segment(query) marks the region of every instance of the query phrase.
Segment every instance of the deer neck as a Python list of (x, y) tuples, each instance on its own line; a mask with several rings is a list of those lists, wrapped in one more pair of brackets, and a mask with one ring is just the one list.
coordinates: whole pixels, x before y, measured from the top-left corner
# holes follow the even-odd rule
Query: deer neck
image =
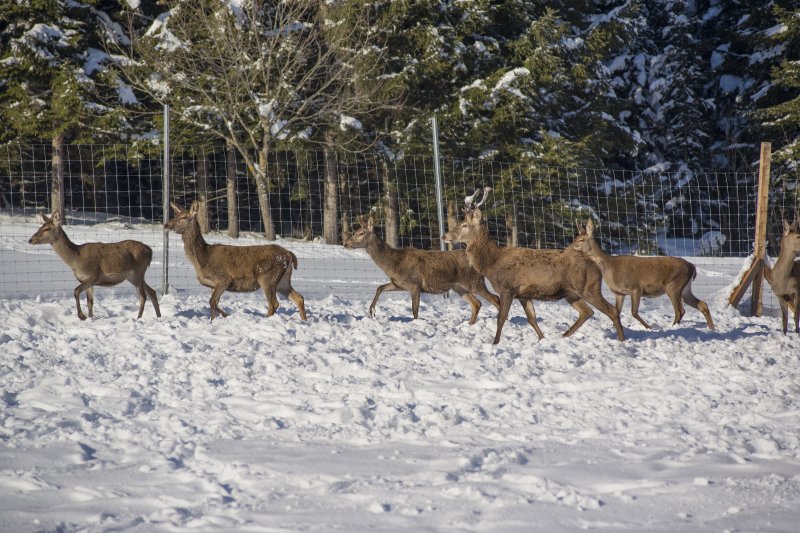
[(193, 220), (191, 224), (189, 224), (187, 229), (182, 235), (185, 253), (197, 269), (202, 265), (206, 264), (207, 260), (209, 246), (204, 239), (197, 220)]
[(501, 250), (494, 240), (489, 237), (488, 231), (484, 228), (475, 239), (467, 243), (467, 248), (466, 248), (468, 260), (471, 266), (479, 273), (484, 274), (497, 260)]
[(612, 257), (608, 254), (603, 251), (600, 247), (596, 240), (593, 237), (590, 241), (590, 249), (587, 255), (600, 266), (601, 270), (609, 263)]
[(66, 264), (71, 265), (78, 260), (80, 246), (72, 242), (62, 228), (60, 226), (56, 228), (56, 237), (51, 244), (52, 248)]
[(368, 239), (367, 244), (365, 248), (367, 252), (376, 264), (385, 271), (387, 267), (390, 267), (397, 263), (398, 258), (400, 251), (392, 247), (376, 234), (372, 233)]
[(797, 250), (789, 250), (788, 247), (782, 244), (780, 250), (779, 254), (772, 269), (773, 273), (773, 277), (789, 277), (791, 274), (794, 267), (794, 259), (797, 254)]

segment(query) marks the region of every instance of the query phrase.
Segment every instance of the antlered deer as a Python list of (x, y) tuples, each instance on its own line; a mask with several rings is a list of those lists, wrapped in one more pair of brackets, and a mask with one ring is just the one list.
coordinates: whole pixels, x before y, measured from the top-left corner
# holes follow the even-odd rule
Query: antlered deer
[(210, 302), (212, 321), (218, 312), (223, 318), (229, 316), (218, 306), (221, 295), (226, 291), (237, 292), (251, 292), (261, 288), (266, 296), (268, 304), (268, 317), (275, 313), (279, 305), (276, 292), (295, 301), (302, 319), (307, 320), (303, 297), (291, 287), (292, 268), (297, 268), (297, 258), (292, 252), (278, 245), (235, 246), (220, 244), (208, 244), (203, 237), (197, 218), (199, 204), (195, 201), (187, 211), (171, 203), (175, 216), (164, 225), (165, 229), (172, 230), (181, 235), (183, 240), (185, 253), (194, 267), (198, 280), (202, 285), (212, 288)]
[(466, 199), (465, 217), (462, 223), (445, 235), (445, 240), (467, 243), (467, 256), (471, 266), (488, 279), (501, 298), (494, 344), (499, 343), (503, 326), (507, 318), (512, 301), (516, 299), (522, 304), (529, 322), (541, 340), (543, 335), (536, 322), (536, 317), (531, 300), (551, 300), (564, 299), (579, 312), (579, 317), (564, 335), (571, 336), (594, 313), (586, 302), (591, 303), (610, 318), (614, 325), (619, 340), (624, 341), (624, 333), (617, 310), (601, 296), (601, 271), (585, 254), (576, 250), (537, 250), (521, 248), (502, 248), (491, 239), (479, 208), (485, 201), (490, 188), (486, 186), (481, 202), (474, 204), (479, 191)]
[(482, 296), (495, 306), (499, 308), (499, 299), (486, 288), (484, 277), (470, 267), (465, 252), (461, 250), (448, 251), (420, 250), (411, 248), (395, 249), (385, 242), (374, 230), (374, 221), (371, 216), (365, 221), (361, 219), (361, 228), (355, 232), (345, 244), (345, 248), (364, 248), (373, 260), (389, 278), (390, 282), (378, 287), (369, 309), (370, 315), (374, 316), (376, 304), (382, 291), (410, 291), (412, 300), (412, 312), (414, 319), (418, 318), (420, 293), (442, 293), (451, 289), (469, 303), (472, 309), (469, 325), (476, 322), (481, 303), (474, 295)]
[(142, 318), (147, 295), (150, 299), (157, 317), (161, 316), (156, 293), (145, 281), (145, 273), (152, 259), (152, 248), (138, 241), (128, 240), (112, 243), (95, 243), (75, 244), (68, 237), (61, 226), (62, 222), (60, 214), (57, 210), (50, 218), (41, 213), (44, 223), (29, 240), (29, 244), (50, 244), (59, 257), (70, 267), (80, 284), (74, 291), (79, 320), (86, 320), (80, 304), (80, 294), (85, 290), (89, 317), (93, 317), (94, 286), (109, 287), (127, 280), (136, 287), (139, 298), (139, 312), (137, 318)]
[(646, 328), (652, 328), (638, 313), (641, 297), (657, 297), (666, 293), (671, 300), (675, 314), (673, 325), (680, 323), (685, 313), (682, 302), (699, 310), (704, 316), (710, 329), (715, 329), (707, 304), (692, 293), (691, 284), (696, 275), (696, 267), (691, 263), (681, 258), (669, 256), (660, 257), (612, 256), (604, 253), (593, 237), (594, 225), (590, 219), (568, 248), (576, 249), (588, 255), (601, 269), (604, 281), (616, 297), (616, 310), (621, 312), (625, 296), (631, 295), (631, 314)]
[(800, 263), (795, 262), (795, 258), (800, 251), (800, 222), (796, 216), (794, 222), (790, 225), (787, 220), (783, 220), (784, 232), (780, 242), (780, 252), (772, 270), (771, 286), (778, 299), (781, 311), (783, 333), (787, 334), (788, 311), (787, 307), (790, 302), (794, 308), (794, 324), (796, 333), (800, 333)]

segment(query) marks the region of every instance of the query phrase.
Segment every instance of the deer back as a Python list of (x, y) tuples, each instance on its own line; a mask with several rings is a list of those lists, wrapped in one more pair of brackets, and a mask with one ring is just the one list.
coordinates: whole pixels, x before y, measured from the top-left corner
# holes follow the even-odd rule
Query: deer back
[(233, 279), (249, 279), (256, 280), (261, 274), (281, 274), (296, 263), (296, 257), (288, 250), (278, 245), (260, 245), (238, 246), (219, 244), (208, 245), (205, 261), (200, 265), (204, 274), (211, 277), (224, 276)]
[(90, 277), (105, 278), (118, 281), (126, 278), (129, 272), (143, 273), (151, 263), (153, 253), (151, 248), (143, 243), (133, 240), (126, 240), (121, 242), (111, 243), (87, 243), (77, 246), (79, 260), (69, 263), (79, 280)]

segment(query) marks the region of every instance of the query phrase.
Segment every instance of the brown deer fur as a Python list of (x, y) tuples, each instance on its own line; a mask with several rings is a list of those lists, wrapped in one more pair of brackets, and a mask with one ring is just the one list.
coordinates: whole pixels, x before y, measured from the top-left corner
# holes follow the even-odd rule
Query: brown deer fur
[(434, 251), (411, 249), (396, 249), (387, 244), (374, 230), (374, 221), (370, 216), (345, 244), (346, 248), (364, 248), (373, 260), (389, 278), (390, 282), (378, 287), (369, 309), (370, 315), (374, 316), (376, 304), (382, 291), (410, 291), (412, 300), (412, 311), (414, 319), (418, 318), (420, 293), (442, 293), (451, 289), (469, 303), (472, 309), (472, 313), (469, 323), (475, 324), (482, 303), (473, 295), (480, 295), (498, 308), (500, 300), (486, 288), (484, 277), (469, 266), (466, 254), (463, 250), (447, 251)]
[(467, 256), (471, 266), (488, 279), (501, 298), (494, 344), (499, 343), (503, 326), (507, 318), (512, 301), (516, 298), (522, 305), (529, 322), (541, 340), (543, 335), (536, 322), (536, 317), (531, 300), (551, 300), (564, 299), (579, 312), (579, 317), (563, 336), (571, 336), (594, 313), (586, 302), (591, 303), (610, 318), (614, 325), (619, 340), (624, 341), (624, 332), (619, 320), (618, 311), (601, 296), (601, 274), (599, 268), (584, 254), (576, 250), (537, 250), (522, 248), (506, 248), (498, 246), (489, 236), (487, 227), (482, 222), (482, 213), (477, 207), (467, 208), (464, 221), (444, 236), (446, 241), (463, 242), (467, 244)]
[(673, 325), (680, 323), (685, 313), (682, 302), (699, 310), (704, 316), (710, 329), (715, 329), (707, 304), (692, 294), (691, 283), (696, 276), (696, 269), (693, 264), (681, 258), (668, 256), (662, 257), (613, 256), (604, 253), (593, 237), (594, 225), (590, 219), (586, 225), (568, 248), (581, 251), (589, 256), (601, 269), (604, 280), (611, 291), (615, 294), (617, 311), (621, 313), (625, 295), (631, 295), (631, 313), (646, 329), (651, 327), (638, 313), (641, 297), (657, 297), (666, 293), (671, 300), (675, 314)]
[(278, 245), (235, 246), (219, 244), (208, 244), (203, 238), (197, 218), (198, 204), (194, 202), (188, 212), (171, 203), (176, 215), (164, 225), (165, 229), (173, 230), (182, 236), (185, 253), (194, 267), (198, 279), (201, 284), (212, 289), (210, 301), (212, 321), (218, 312), (223, 318), (229, 316), (218, 306), (221, 295), (226, 291), (237, 292), (251, 292), (261, 288), (266, 296), (268, 304), (267, 316), (273, 316), (279, 305), (275, 292), (293, 300), (297, 306), (302, 319), (306, 321), (306, 315), (303, 297), (292, 288), (291, 283), (292, 268), (297, 268), (297, 258), (292, 252)]
[(152, 259), (152, 248), (138, 241), (129, 240), (113, 243), (95, 243), (75, 244), (68, 237), (61, 226), (61, 215), (57, 211), (49, 218), (42, 213), (44, 223), (40, 228), (29, 240), (30, 244), (51, 244), (52, 248), (71, 269), (80, 284), (74, 291), (78, 317), (82, 320), (86, 319), (80, 304), (80, 294), (85, 290), (89, 317), (93, 317), (94, 286), (113, 286), (127, 280), (136, 287), (139, 298), (139, 312), (137, 318), (142, 318), (147, 295), (151, 301), (157, 317), (161, 316), (156, 293), (145, 281), (145, 273)]
[(795, 258), (800, 251), (800, 231), (799, 222), (796, 217), (794, 223), (790, 225), (787, 220), (783, 220), (784, 232), (780, 242), (780, 252), (772, 270), (771, 286), (778, 299), (781, 311), (783, 333), (787, 334), (788, 309), (788, 302), (794, 306), (794, 325), (796, 333), (800, 333), (800, 262), (795, 262)]

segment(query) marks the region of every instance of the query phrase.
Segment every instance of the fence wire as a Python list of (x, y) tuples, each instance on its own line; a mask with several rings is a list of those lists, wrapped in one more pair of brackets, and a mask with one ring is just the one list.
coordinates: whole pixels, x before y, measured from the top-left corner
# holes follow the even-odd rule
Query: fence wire
[[(701, 297), (719, 293), (731, 285), (753, 251), (757, 173), (673, 172), (554, 167), (531, 162), (510, 164), (487, 160), (440, 158), (447, 230), (460, 218), (464, 197), (485, 186), (493, 187), (485, 208), (490, 232), (501, 245), (537, 248), (564, 248), (576, 234), (576, 222), (593, 218), (603, 249), (612, 254), (677, 255), (693, 260), (701, 273), (694, 286)], [(324, 151), (274, 151), (267, 160), (266, 196), (278, 243), (294, 251), (301, 263), (293, 284), (303, 294), (367, 294), (386, 279), (364, 252), (344, 249), (341, 245), (358, 226), (359, 216), (372, 214), (381, 233), (396, 247), (440, 248), (433, 156), (417, 155), (389, 158), (373, 154), (334, 154), (333, 165)], [(64, 202), (67, 233), (74, 242), (140, 240), (154, 248), (154, 258), (147, 276), (151, 285), (158, 287), (163, 265), (162, 156), (155, 145), (150, 150), (124, 145), (68, 145), (64, 154)], [(41, 223), (38, 212), (51, 212), (52, 148), (48, 145), (6, 145), (0, 148), (0, 298), (35, 296), (71, 292), (76, 282), (71, 272), (47, 246), (32, 246), (27, 241)], [(170, 150), (170, 201), (184, 207), (200, 200), (207, 241), (236, 244), (261, 244), (265, 227), (257, 186), (240, 155), (221, 146), (176, 146)], [(783, 216), (790, 217), (798, 208), (797, 191), (782, 187), (771, 190), (767, 255), (776, 257)], [(194, 273), (186, 259), (178, 236), (172, 235), (169, 256), (170, 285), (177, 290), (201, 290)], [(324, 241), (326, 169), (337, 190), (336, 245)], [(778, 308), (771, 292), (765, 290), (765, 308)]]

